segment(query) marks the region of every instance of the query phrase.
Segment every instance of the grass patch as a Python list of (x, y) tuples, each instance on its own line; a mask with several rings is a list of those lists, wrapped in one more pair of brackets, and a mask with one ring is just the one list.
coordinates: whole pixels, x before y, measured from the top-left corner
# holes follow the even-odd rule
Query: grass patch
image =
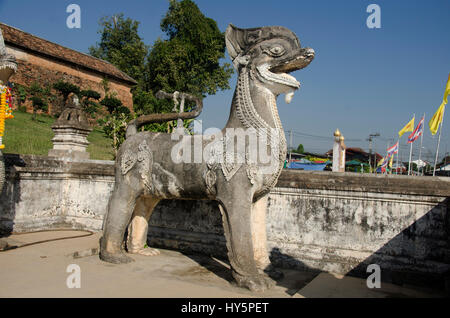
[[(53, 148), (51, 140), (54, 136), (51, 126), (56, 119), (45, 115), (38, 115), (35, 121), (31, 120), (32, 114), (16, 111), (13, 113), (14, 118), (5, 121), (5, 134), (3, 138), (3, 144), (5, 144), (4, 153), (41, 155), (46, 156), (49, 150)], [(90, 143), (87, 150), (90, 154), (90, 159), (105, 160), (113, 160), (113, 151), (110, 140), (104, 136), (101, 128), (96, 127), (87, 138)]]
[(104, 160), (114, 160), (114, 152), (113, 148), (111, 144), (112, 140), (104, 136), (103, 130), (99, 127), (96, 127), (89, 135), (87, 139), (90, 143), (87, 150), (90, 154), (91, 159)]

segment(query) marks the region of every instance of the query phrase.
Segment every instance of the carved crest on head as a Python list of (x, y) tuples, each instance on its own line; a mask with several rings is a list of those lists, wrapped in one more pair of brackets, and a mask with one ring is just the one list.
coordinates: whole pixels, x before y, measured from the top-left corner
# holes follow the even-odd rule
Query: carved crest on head
[(231, 24), (230, 24), (226, 30), (225, 37), (227, 50), (234, 65), (237, 69), (241, 65), (245, 65), (249, 61), (252, 48), (264, 41), (279, 38), (289, 41), (293, 47), (300, 47), (300, 42), (294, 33), (288, 29), (280, 26), (271, 26), (255, 28), (245, 29), (238, 28)]

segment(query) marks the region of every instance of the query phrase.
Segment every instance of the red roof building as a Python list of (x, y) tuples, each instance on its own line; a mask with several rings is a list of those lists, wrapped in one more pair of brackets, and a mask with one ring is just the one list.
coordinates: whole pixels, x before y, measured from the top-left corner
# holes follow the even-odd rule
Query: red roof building
[(123, 104), (131, 110), (133, 105), (132, 99), (131, 88), (136, 84), (135, 80), (108, 62), (91, 56), (62, 46), (38, 37), (13, 27), (0, 23), (0, 27), (2, 31), (7, 52), (15, 56), (18, 63), (18, 71), (10, 78), (10, 82), (19, 84), (28, 87), (34, 82), (39, 82), (41, 86), (51, 84), (60, 80), (66, 81), (78, 85), (82, 89), (92, 89), (104, 96), (104, 88), (101, 82), (106, 78), (109, 82), (110, 91), (115, 92), (117, 97), (121, 100)]

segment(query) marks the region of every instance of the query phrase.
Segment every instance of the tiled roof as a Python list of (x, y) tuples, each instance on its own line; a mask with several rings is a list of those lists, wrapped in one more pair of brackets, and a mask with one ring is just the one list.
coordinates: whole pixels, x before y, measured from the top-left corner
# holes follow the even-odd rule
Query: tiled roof
[(115, 78), (119, 80), (127, 82), (129, 84), (136, 84), (136, 81), (125, 73), (121, 71), (115, 66), (108, 62), (91, 56), (62, 46), (38, 37), (15, 28), (2, 23), (0, 23), (5, 43), (5, 44), (14, 46), (23, 49), (27, 51), (31, 51), (80, 67)]

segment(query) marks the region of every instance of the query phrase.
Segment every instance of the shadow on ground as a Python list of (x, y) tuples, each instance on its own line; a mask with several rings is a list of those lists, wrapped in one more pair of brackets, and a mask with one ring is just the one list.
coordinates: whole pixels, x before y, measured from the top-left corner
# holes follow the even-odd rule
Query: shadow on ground
[[(381, 269), (381, 282), (408, 287), (417, 287), (439, 292), (449, 291), (450, 277), (450, 227), (449, 198), (433, 207), (425, 214), (392, 238), (367, 258), (357, 263), (350, 263), (345, 265), (349, 269), (344, 276), (366, 279), (371, 273), (366, 272), (369, 264), (378, 264)], [(222, 232), (216, 229), (221, 226), (220, 213), (212, 206), (202, 219), (201, 227), (195, 228), (179, 229), (176, 237), (171, 234), (162, 234), (167, 231), (162, 227), (155, 231), (149, 232), (151, 244), (163, 248), (167, 248), (182, 251), (193, 260), (219, 277), (228, 281), (232, 281), (226, 254), (225, 239)], [(275, 248), (270, 251), (270, 258), (273, 264), (285, 274), (285, 278), (278, 281), (278, 286), (284, 287), (287, 294), (293, 294), (295, 290), (299, 290), (320, 273), (322, 269), (309, 267), (299, 259), (301, 255), (296, 257), (283, 253), (279, 248)], [(208, 238), (205, 242), (188, 238), (194, 233)], [(175, 210), (179, 219), (180, 208), (166, 209), (165, 214)], [(204, 223), (215, 229), (215, 233), (211, 233), (210, 228), (203, 229)], [(330, 261), (338, 262), (343, 260), (338, 258)], [(196, 207), (189, 207), (189, 211), (195, 210)], [(168, 223), (163, 226), (173, 228)], [(192, 217), (188, 212), (185, 217)], [(203, 256), (208, 254), (214, 257)], [(206, 231), (200, 233), (199, 229)], [(159, 225), (156, 221), (154, 225)], [(323, 262), (328, 262), (324, 258)]]

